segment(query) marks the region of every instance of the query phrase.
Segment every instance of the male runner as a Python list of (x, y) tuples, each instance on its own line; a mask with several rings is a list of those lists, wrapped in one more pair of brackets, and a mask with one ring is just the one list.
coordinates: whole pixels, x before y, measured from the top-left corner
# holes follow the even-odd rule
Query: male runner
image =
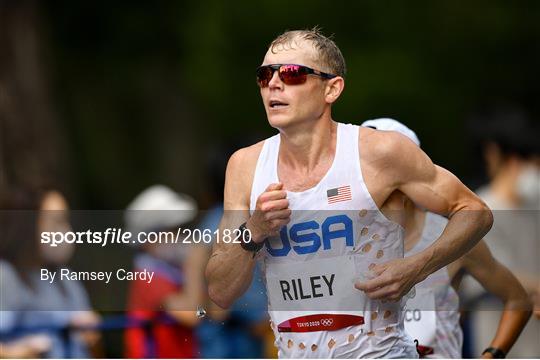
[[(227, 244), (218, 237), (206, 271), (210, 297), (220, 306), (227, 307), (249, 286), (255, 261), (253, 253), (266, 244), (261, 254), (264, 259), (270, 311), (280, 357), (416, 357), (416, 351), (411, 339), (404, 333), (399, 301), (412, 287), (433, 272), (460, 257), (474, 246), (490, 228), (493, 217), (486, 205), (449, 172), (437, 166), (413, 143), (401, 134), (382, 132), (334, 122), (331, 115), (332, 104), (338, 99), (344, 87), (345, 62), (336, 44), (315, 30), (286, 32), (272, 42), (257, 73), (257, 78), (269, 122), (280, 134), (237, 152), (230, 158), (227, 170), (224, 201), (225, 212), (220, 229), (239, 229), (243, 235), (244, 244)], [(388, 217), (394, 217), (391, 210), (403, 210), (402, 193), (421, 206), (450, 218), (445, 231), (435, 243), (415, 256), (403, 259), (403, 229)]]
[[(459, 300), (457, 291), (464, 275), (468, 274), (475, 278), (484, 288), (504, 302), (504, 311), (500, 319), (496, 334), (481, 355), (485, 358), (504, 357), (513, 346), (530, 317), (532, 305), (524, 288), (513, 274), (492, 255), (485, 241), (481, 240), (475, 247), (461, 258), (429, 275), (426, 279), (416, 285), (416, 296), (408, 301), (405, 317), (405, 329), (411, 337), (419, 342), (418, 350), (421, 356), (427, 358), (462, 358), (463, 333), (460, 325)], [(405, 256), (411, 256), (421, 251), (433, 243), (442, 233), (448, 221), (445, 217), (418, 208), (411, 200), (405, 199)], [(396, 131), (408, 137), (420, 147), (420, 142), (415, 133), (404, 125), (394, 119), (378, 119), (365, 121), (362, 125), (385, 131)]]

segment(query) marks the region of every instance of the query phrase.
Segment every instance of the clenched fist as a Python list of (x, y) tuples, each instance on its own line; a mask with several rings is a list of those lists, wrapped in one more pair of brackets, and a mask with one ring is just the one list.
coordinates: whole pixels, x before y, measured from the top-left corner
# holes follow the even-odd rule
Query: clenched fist
[(256, 204), (256, 208), (253, 214), (246, 224), (247, 228), (251, 231), (252, 240), (257, 243), (263, 242), (267, 237), (277, 235), (280, 229), (290, 221), (291, 210), (289, 208), (289, 203), (286, 197), (287, 195), (282, 183), (274, 183), (269, 185), (266, 189), (257, 199)]

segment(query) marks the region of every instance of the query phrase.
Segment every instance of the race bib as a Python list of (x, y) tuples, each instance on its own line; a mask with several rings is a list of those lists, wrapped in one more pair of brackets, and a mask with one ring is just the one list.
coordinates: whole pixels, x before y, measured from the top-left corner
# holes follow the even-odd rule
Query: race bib
[(429, 346), (433, 345), (435, 343), (436, 333), (436, 318), (435, 297), (433, 291), (428, 289), (417, 289), (415, 297), (407, 301), (404, 317), (405, 323), (405, 329), (410, 336), (414, 339), (417, 339), (420, 345)]
[(280, 318), (285, 319), (293, 312), (312, 313), (346, 313), (350, 314), (361, 313), (365, 309), (366, 299), (365, 294), (354, 287), (354, 283), (357, 279), (353, 255), (348, 255), (323, 259), (317, 259), (291, 263), (267, 264), (266, 271), (266, 279), (271, 311), (283, 314)]

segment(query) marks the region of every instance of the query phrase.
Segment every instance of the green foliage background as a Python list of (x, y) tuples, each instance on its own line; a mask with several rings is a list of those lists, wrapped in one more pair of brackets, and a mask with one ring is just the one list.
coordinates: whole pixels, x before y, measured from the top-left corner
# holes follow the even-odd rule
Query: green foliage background
[(333, 34), (347, 61), (346, 91), (333, 109), (336, 121), (358, 123), (366, 119), (387, 116), (399, 119), (417, 131), (426, 151), (435, 161), (467, 179), (479, 174), (482, 166), (479, 158), (473, 158), (465, 124), (471, 111), (482, 104), (518, 102), (538, 115), (540, 48), (540, 2), (492, 0), (464, 1), (234, 1), (203, 0), (186, 2), (89, 2), (55, 1), (43, 4), (44, 34), (55, 108), (62, 125), (66, 141), (68, 178), (79, 208), (123, 208), (136, 193), (152, 183), (165, 183), (202, 199), (207, 183), (203, 170), (205, 151), (215, 143), (243, 133), (265, 136), (275, 133), (267, 123), (254, 78), (254, 70), (261, 61), (268, 43), (283, 30), (320, 26), (326, 34)]

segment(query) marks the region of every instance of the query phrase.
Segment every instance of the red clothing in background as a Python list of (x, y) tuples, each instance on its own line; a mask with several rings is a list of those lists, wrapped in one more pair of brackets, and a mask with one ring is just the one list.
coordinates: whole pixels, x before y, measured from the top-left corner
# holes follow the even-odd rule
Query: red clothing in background
[(148, 321), (147, 326), (128, 328), (125, 332), (125, 357), (130, 358), (196, 358), (196, 346), (194, 334), (191, 328), (179, 324), (162, 310), (162, 303), (168, 295), (181, 292), (182, 288), (183, 277), (180, 268), (147, 254), (140, 254), (135, 261), (135, 271), (153, 271), (154, 275), (150, 284), (145, 280), (131, 280), (128, 298), (128, 317), (135, 323)]

